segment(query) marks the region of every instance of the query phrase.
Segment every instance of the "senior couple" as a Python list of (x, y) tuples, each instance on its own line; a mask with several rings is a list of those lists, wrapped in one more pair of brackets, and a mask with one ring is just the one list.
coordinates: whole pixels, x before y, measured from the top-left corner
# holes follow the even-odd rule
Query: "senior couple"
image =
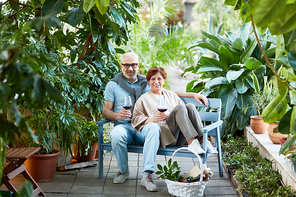
[[(151, 178), (155, 170), (155, 159), (159, 147), (162, 147), (188, 144), (188, 148), (197, 153), (205, 153), (201, 146), (203, 142), (202, 124), (198, 112), (193, 104), (186, 104), (178, 97), (193, 97), (199, 102), (204, 102), (207, 106), (209, 102), (205, 96), (194, 93), (175, 93), (163, 88), (167, 75), (164, 69), (159, 67), (151, 67), (145, 77), (137, 73), (139, 66), (139, 60), (137, 54), (130, 52), (122, 55), (120, 64), (122, 72), (116, 75), (115, 78), (109, 81), (106, 87), (104, 96), (105, 102), (102, 113), (105, 118), (114, 121), (114, 127), (110, 134), (112, 149), (116, 158), (119, 170), (112, 182), (116, 184), (123, 183), (129, 176), (127, 145), (134, 143), (143, 144), (143, 177), (140, 184), (149, 191), (157, 191), (157, 187)], [(132, 96), (133, 107), (131, 110), (122, 108), (123, 100), (125, 96)], [(160, 98), (165, 98), (167, 105), (167, 112), (160, 112), (157, 110), (158, 102)], [(208, 140), (208, 152), (213, 154), (218, 153)], [(126, 119), (132, 116), (131, 122)]]

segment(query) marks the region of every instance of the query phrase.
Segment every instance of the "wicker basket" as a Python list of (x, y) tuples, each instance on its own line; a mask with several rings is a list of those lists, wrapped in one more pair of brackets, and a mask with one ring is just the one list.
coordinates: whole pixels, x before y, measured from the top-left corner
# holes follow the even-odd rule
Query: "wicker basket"
[[(167, 185), (168, 191), (171, 195), (183, 197), (188, 197), (203, 196), (206, 185), (208, 181), (202, 181), (203, 173), (203, 167), (200, 156), (199, 155), (194, 153), (197, 156), (200, 166), (201, 173), (199, 182), (186, 183), (182, 182), (173, 181), (166, 179), (164, 180)], [(191, 150), (186, 147), (182, 147), (182, 148), (177, 149), (172, 156), (172, 161), (174, 157), (174, 156), (178, 151), (182, 149), (186, 149), (190, 151)]]

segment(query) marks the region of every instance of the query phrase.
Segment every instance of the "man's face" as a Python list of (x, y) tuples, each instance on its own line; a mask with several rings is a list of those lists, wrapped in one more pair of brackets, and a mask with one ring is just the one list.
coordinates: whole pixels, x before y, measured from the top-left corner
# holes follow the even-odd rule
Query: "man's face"
[(122, 72), (125, 78), (129, 79), (127, 80), (132, 80), (136, 78), (137, 72), (139, 68), (139, 66), (137, 58), (133, 56), (129, 56), (128, 55), (124, 56), (120, 65), (121, 67)]

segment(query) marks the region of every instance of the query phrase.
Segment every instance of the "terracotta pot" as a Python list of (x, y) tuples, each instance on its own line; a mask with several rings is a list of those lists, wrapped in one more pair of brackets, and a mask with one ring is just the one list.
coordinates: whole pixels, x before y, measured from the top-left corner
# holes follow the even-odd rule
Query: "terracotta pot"
[(275, 144), (281, 144), (280, 139), (280, 138), (287, 137), (287, 136), (288, 135), (279, 133), (277, 128), (278, 124), (279, 123), (269, 123), (268, 126), (268, 134), (271, 141)]
[(283, 137), (279, 139), (280, 141), (281, 146), (287, 141), (287, 137)]
[(95, 142), (91, 144), (92, 151), (91, 153), (87, 153), (89, 154), (87, 155), (86, 156), (84, 152), (82, 152), (81, 156), (78, 151), (76, 154), (76, 146), (74, 146), (74, 151), (75, 159), (79, 162), (87, 161), (91, 161), (95, 159), (96, 153), (97, 148), (98, 150), (98, 142)]
[(250, 119), (251, 117), (250, 125), (252, 129), (255, 132), (253, 133), (260, 134), (264, 134), (267, 130), (268, 124), (263, 121), (261, 117), (257, 116), (251, 116)]
[(56, 169), (58, 155), (61, 153), (57, 150), (54, 150), (54, 153), (50, 154), (43, 154), (39, 155), (35, 154), (28, 158), (25, 162), (25, 164), (29, 173), (34, 179), (35, 181), (40, 182), (46, 182), (54, 180)]

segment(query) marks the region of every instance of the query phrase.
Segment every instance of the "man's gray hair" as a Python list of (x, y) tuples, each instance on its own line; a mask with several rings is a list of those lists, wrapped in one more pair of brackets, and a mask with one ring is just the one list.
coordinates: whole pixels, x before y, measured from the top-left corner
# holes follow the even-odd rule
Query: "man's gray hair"
[(121, 57), (120, 61), (122, 62), (122, 59), (126, 56), (131, 56), (136, 57), (137, 63), (139, 63), (139, 58), (137, 54), (133, 52), (126, 52), (128, 53), (124, 53)]

